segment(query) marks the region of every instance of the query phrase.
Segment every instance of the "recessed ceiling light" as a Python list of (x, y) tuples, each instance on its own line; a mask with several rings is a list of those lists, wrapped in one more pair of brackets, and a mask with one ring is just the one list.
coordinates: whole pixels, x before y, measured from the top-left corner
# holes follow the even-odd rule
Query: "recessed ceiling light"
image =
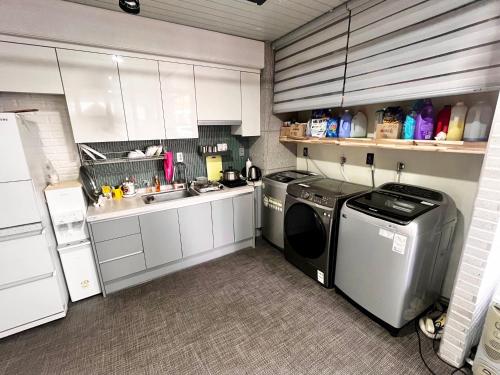
[(267, 0), (246, 0), (251, 2), (254, 3), (255, 3), (260, 6), (264, 4)]
[(122, 10), (128, 13), (133, 14), (138, 14), (140, 11), (140, 4), (139, 0), (119, 0), (119, 5)]

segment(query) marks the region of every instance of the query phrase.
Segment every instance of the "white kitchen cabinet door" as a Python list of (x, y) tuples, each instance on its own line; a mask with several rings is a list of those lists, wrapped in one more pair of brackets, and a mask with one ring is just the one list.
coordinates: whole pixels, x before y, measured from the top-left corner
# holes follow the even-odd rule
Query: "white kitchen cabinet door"
[(196, 106), (196, 100), (194, 78), (194, 69), (193, 65), (166, 62), (160, 61), (159, 63), (161, 87), (165, 122), (166, 135), (167, 139), (194, 138), (198, 138), (198, 128)]
[(241, 72), (241, 94), (242, 116), (242, 124), (239, 126), (232, 126), (232, 134), (244, 136), (260, 136), (260, 74), (257, 73)]
[(211, 217), (211, 203), (204, 203), (202, 204), (194, 205), (181, 208), (178, 209), (182, 249), (183, 258), (193, 255), (209, 250), (213, 248), (212, 220)]
[(112, 55), (68, 50), (57, 49), (63, 83), (74, 137), (76, 143), (126, 141), (128, 138), (116, 57)]
[(63, 94), (64, 92), (59, 71), (55, 49), (43, 47), (12, 43), (0, 42), (0, 91), (11, 92), (41, 93), (48, 94)]
[(196, 98), (199, 125), (240, 125), (242, 120), (241, 103), (241, 95), (240, 72), (233, 70), (209, 67), (194, 66), (195, 76)]
[(243, 195), (232, 198), (233, 199), (234, 229), (235, 239), (236, 242), (252, 238), (254, 235), (254, 205), (253, 194), (252, 193)]
[(181, 244), (177, 208), (168, 210), (151, 213), (139, 216), (140, 225), (145, 258), (147, 268), (152, 268), (170, 262), (177, 260), (182, 258)]
[(128, 136), (128, 140), (156, 140), (165, 138), (165, 129), (162, 104), (162, 98), (158, 66), (158, 61), (144, 59), (124, 57), (119, 56), (118, 59), (118, 65)]
[(218, 200), (211, 202), (212, 210), (212, 219), (214, 242), (214, 248), (215, 248), (234, 243), (233, 211), (233, 203), (232, 198), (225, 198), (227, 199)]

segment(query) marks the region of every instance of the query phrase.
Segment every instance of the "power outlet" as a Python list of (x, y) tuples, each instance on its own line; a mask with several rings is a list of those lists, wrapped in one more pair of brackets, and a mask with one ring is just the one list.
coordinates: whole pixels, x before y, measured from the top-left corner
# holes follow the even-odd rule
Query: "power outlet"
[(239, 150), (239, 155), (240, 157), (244, 157), (245, 155), (245, 149), (242, 147), (240, 147)]
[(366, 160), (366, 164), (369, 165), (373, 165), (374, 163), (374, 153), (367, 153)]
[(183, 153), (181, 152), (177, 152), (176, 154), (176, 158), (177, 162), (183, 162)]
[(308, 151), (308, 147), (304, 147), (303, 150), (303, 155), (304, 157), (308, 157), (309, 155)]

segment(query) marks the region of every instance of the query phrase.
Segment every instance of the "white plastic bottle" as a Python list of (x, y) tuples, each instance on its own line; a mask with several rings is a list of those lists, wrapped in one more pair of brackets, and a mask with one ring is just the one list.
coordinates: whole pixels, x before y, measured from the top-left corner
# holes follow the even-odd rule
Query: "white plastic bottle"
[(350, 137), (359, 138), (365, 138), (367, 135), (367, 119), (366, 115), (362, 112), (358, 111), (354, 116), (352, 119)]
[(467, 111), (467, 106), (463, 102), (459, 102), (452, 107), (447, 136), (445, 140), (454, 141), (458, 141), (462, 140), (464, 129), (465, 120)]
[(482, 101), (480, 101), (472, 106), (469, 110), (466, 119), (465, 127), (464, 132), (464, 141), (487, 141), (489, 134), (491, 126), (493, 115), (493, 110), (489, 105)]
[(247, 158), (247, 160), (245, 164), (246, 175), (247, 179), (248, 177), (249, 170), (252, 165), (252, 161), (249, 159), (251, 158)]

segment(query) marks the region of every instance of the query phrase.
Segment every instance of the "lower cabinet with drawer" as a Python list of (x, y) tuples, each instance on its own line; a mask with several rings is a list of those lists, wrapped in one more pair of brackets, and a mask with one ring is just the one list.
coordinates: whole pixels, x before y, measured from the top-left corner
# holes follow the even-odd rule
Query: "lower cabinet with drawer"
[(121, 258), (110, 261), (105, 262), (100, 264), (101, 273), (103, 281), (106, 282), (136, 273), (142, 271), (146, 269), (145, 262), (144, 253), (138, 253), (140, 254), (131, 255)]
[[(95, 257), (98, 262), (102, 287), (105, 294), (150, 280), (168, 273), (197, 264), (240, 249), (254, 245), (253, 202), (253, 193), (247, 193), (242, 195), (213, 201), (159, 211), (128, 217), (91, 223), (90, 226)], [(216, 248), (217, 252), (210, 252)]]

